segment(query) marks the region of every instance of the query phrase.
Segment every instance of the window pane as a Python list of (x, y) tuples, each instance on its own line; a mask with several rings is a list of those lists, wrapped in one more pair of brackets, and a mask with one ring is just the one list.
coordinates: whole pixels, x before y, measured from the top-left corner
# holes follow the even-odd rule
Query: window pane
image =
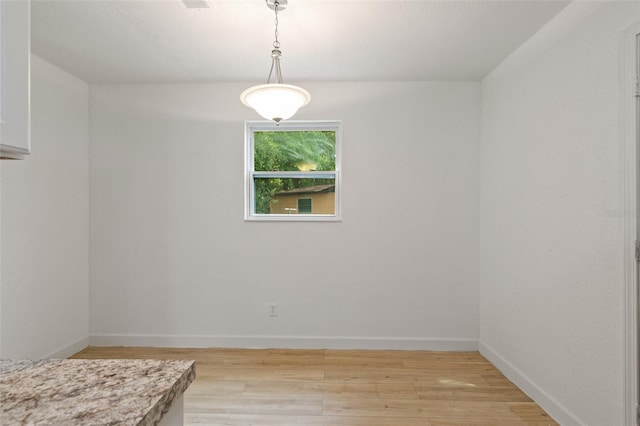
[(254, 178), (255, 198), (255, 214), (302, 214), (335, 215), (335, 179), (273, 178)]
[(312, 212), (312, 199), (310, 198), (298, 198), (297, 203), (298, 203), (298, 207), (297, 208), (298, 214), (306, 213), (307, 214), (311, 214)]
[(335, 131), (255, 131), (254, 136), (254, 171), (330, 171), (335, 170), (335, 154), (336, 136)]

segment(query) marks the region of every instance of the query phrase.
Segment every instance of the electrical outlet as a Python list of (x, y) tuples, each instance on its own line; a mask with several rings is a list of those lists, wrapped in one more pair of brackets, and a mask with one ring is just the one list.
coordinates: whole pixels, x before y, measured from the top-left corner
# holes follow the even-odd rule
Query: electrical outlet
[(268, 304), (268, 315), (271, 317), (276, 317), (277, 315), (277, 304), (273, 303), (269, 303), (271, 304)]

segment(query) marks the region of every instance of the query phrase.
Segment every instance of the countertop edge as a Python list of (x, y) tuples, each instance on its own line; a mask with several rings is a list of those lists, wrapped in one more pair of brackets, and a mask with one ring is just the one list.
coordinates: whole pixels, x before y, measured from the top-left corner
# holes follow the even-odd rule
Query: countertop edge
[(174, 401), (182, 395), (195, 378), (196, 374), (195, 365), (195, 361), (191, 361), (189, 366), (178, 380), (174, 383), (169, 391), (164, 393), (162, 396), (137, 425), (142, 426), (156, 426), (160, 421), (168, 412), (171, 408)]

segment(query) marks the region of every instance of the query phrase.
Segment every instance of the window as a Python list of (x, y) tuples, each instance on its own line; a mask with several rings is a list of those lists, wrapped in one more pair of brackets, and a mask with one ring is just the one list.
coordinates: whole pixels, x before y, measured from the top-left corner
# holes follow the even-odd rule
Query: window
[(247, 122), (245, 132), (245, 220), (318, 221), (333, 221), (340, 220), (340, 160), (339, 152), (340, 140), (340, 122), (296, 121), (286, 121), (277, 126), (270, 122)]
[(312, 206), (312, 199), (310, 198), (299, 198), (298, 201), (298, 208), (297, 210), (299, 214), (306, 213), (304, 214), (313, 213)]

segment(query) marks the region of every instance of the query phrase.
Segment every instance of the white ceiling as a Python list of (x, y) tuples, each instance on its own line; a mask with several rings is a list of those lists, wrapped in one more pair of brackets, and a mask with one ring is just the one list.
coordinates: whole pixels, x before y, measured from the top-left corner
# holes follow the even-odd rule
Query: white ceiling
[[(418, 0), (289, 0), (289, 6), (280, 15), (280, 41), (283, 54), (282, 65), (285, 82), (314, 81), (343, 81), (480, 80), (569, 3), (561, 0), (440, 1)], [(262, 0), (208, 0), (209, 9), (189, 9), (179, 0), (114, 1), (100, 0), (32, 0), (32, 52), (90, 83), (215, 82), (251, 81), (260, 82), (266, 80), (270, 65), (275, 15)]]

